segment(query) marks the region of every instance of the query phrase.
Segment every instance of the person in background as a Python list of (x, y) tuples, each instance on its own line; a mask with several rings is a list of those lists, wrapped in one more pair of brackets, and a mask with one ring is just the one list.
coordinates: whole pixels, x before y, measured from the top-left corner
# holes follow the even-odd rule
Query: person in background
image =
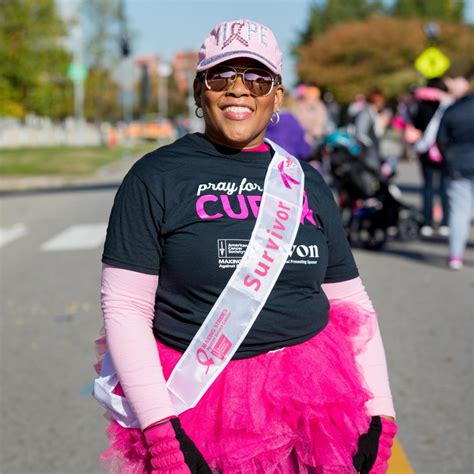
[(321, 92), (318, 87), (304, 84), (300, 84), (296, 89), (296, 101), (294, 113), (296, 117), (306, 131), (310, 138), (313, 149), (317, 146), (328, 131), (329, 123), (329, 118), (326, 106), (321, 99)]
[(366, 98), (364, 94), (357, 94), (354, 99), (349, 105), (347, 111), (347, 119), (348, 125), (353, 126), (355, 122), (355, 119), (360, 112), (362, 111), (366, 104)]
[[(264, 138), (269, 123), (282, 106), (284, 90), (282, 83), (282, 53), (270, 28), (245, 18), (216, 24), (201, 46), (194, 84), (195, 113), (205, 121), (204, 133), (190, 134), (141, 158), (128, 173), (115, 196), (104, 245), (101, 295), (106, 337), (98, 343), (108, 345), (94, 392), (114, 419), (109, 426), (110, 447), (102, 454), (102, 462), (111, 472), (184, 474), (189, 473), (253, 474), (330, 472), (337, 473), (386, 473), (396, 427), (382, 340), (375, 311), (363, 285), (343, 228), (333, 195), (319, 173)], [(191, 393), (198, 394), (192, 403), (183, 403)], [(211, 385), (200, 386), (212, 375)]]
[(409, 91), (398, 99), (394, 120), (392, 122), (392, 130), (400, 131), (403, 150), (401, 154), (401, 159), (408, 161), (419, 159), (414, 149), (414, 145), (420, 138), (422, 134), (421, 131), (414, 127), (412, 121), (412, 110), (415, 99), (414, 96), (415, 88), (411, 87)]
[[(446, 237), (449, 232), (448, 222), (449, 216), (449, 209), (445, 183), (444, 163), (438, 157), (433, 159), (436, 155), (428, 150), (418, 154), (423, 178), (423, 223), (420, 232), (423, 237), (431, 237), (434, 233), (433, 210), (434, 196), (438, 193), (441, 203), (443, 217), (438, 232), (441, 236)], [(426, 130), (441, 102), (446, 98), (447, 88), (443, 80), (439, 78), (435, 78), (427, 81), (426, 86), (418, 88), (414, 91), (415, 103), (415, 107), (412, 119), (413, 126), (423, 134)]]
[(341, 112), (341, 108), (337, 101), (335, 100), (334, 96), (330, 91), (326, 91), (323, 95), (323, 101), (326, 106), (328, 114), (328, 128), (327, 133), (334, 130), (340, 126)]
[(438, 146), (444, 158), (447, 181), (447, 193), (449, 204), (449, 255), (448, 264), (451, 269), (457, 270), (463, 267), (463, 257), (469, 237), (471, 220), (474, 213), (474, 68), (464, 76), (447, 77), (446, 82), (448, 89), (456, 100), (444, 113), (439, 126), (437, 137)]
[(284, 100), (284, 107), (280, 112), (276, 114), (274, 119), (270, 123), (266, 132), (266, 137), (282, 147), (298, 159), (305, 161), (311, 160), (313, 153), (313, 148), (311, 144), (311, 138), (292, 111), (294, 110), (294, 99), (290, 94), (286, 94)]
[(383, 135), (388, 122), (382, 113), (386, 101), (385, 96), (380, 89), (374, 88), (366, 95), (366, 103), (362, 109), (355, 118), (355, 136), (358, 141), (361, 142), (365, 149), (365, 154), (364, 159), (366, 164), (372, 169), (378, 173), (380, 173), (382, 163), (382, 159), (380, 149), (380, 140)]

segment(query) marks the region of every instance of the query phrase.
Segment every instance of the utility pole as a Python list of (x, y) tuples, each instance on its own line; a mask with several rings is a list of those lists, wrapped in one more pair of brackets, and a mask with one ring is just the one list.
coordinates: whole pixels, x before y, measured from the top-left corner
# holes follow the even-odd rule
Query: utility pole
[[(74, 80), (75, 116), (77, 120), (82, 122), (84, 119), (84, 102), (85, 98), (84, 87), (84, 78), (79, 78), (76, 80)], [(78, 14), (78, 18), (76, 26), (75, 42), (76, 46), (74, 50), (74, 63), (80, 65), (84, 69), (83, 39), (82, 28), (80, 14)]]
[(72, 27), (73, 53), (73, 63), (69, 66), (68, 75), (73, 82), (74, 100), (74, 110), (76, 121), (81, 122), (84, 120), (84, 101), (85, 97), (84, 90), (84, 82), (87, 75), (87, 69), (84, 63), (83, 36), (80, 7), (80, 1), (77, 1), (74, 7), (74, 12), (69, 22)]
[(158, 71), (158, 82), (159, 86), (158, 91), (158, 104), (159, 118), (164, 119), (168, 119), (168, 79), (171, 73), (171, 68), (168, 64), (159, 62)]
[(125, 12), (124, 0), (119, 0), (118, 10), (119, 24), (119, 44), (121, 56), (121, 63), (119, 68), (120, 74), (119, 81), (118, 81), (121, 86), (121, 94), (123, 115), (123, 119), (125, 123), (126, 131), (126, 140), (125, 140), (127, 147), (131, 144), (128, 135), (128, 127), (133, 118), (132, 115), (132, 109), (133, 103), (132, 96), (134, 71), (133, 70), (134, 67), (132, 59), (130, 58), (131, 50)]

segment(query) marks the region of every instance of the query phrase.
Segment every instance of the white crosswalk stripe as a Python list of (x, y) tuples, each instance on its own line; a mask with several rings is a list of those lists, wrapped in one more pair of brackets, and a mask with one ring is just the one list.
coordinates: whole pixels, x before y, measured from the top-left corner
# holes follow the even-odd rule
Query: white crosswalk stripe
[(0, 228), (0, 248), (24, 236), (27, 232), (26, 228), (23, 224), (19, 223), (11, 227), (7, 228)]
[(97, 248), (102, 245), (105, 239), (107, 224), (105, 223), (98, 223), (94, 224), (75, 225), (70, 227), (41, 245), (41, 251), (52, 251), (79, 250), (92, 249)]

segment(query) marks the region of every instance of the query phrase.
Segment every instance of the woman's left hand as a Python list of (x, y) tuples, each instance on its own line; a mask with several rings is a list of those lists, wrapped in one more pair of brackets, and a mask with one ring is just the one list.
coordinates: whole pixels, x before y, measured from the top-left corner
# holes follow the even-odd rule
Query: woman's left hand
[(151, 426), (144, 430), (144, 434), (147, 444), (150, 456), (151, 470), (151, 474), (189, 474), (193, 473), (207, 474), (211, 474), (211, 470), (201, 454), (193, 442), (181, 427), (180, 421), (176, 416)]
[(393, 418), (374, 416), (370, 424), (368, 432), (360, 436), (358, 442), (358, 449), (353, 458), (353, 464), (356, 470), (362, 474), (385, 474), (388, 469), (388, 461), (390, 457), (393, 443), (397, 430), (397, 426)]

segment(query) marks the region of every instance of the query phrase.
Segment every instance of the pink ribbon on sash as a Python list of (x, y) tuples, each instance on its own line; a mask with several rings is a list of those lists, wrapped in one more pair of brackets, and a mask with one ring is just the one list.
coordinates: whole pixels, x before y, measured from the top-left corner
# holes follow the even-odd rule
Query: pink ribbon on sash
[(284, 184), (286, 188), (291, 189), (292, 187), (290, 183), (296, 184), (300, 184), (300, 181), (297, 180), (292, 177), (284, 171), (285, 162), (281, 161), (278, 165), (278, 169), (280, 173), (280, 177), (282, 178), (283, 184)]
[(197, 361), (202, 365), (206, 366), (206, 376), (208, 372), (210, 367), (210, 366), (214, 364), (214, 361), (207, 354), (204, 349), (200, 348), (199, 348), (196, 355), (197, 357)]

